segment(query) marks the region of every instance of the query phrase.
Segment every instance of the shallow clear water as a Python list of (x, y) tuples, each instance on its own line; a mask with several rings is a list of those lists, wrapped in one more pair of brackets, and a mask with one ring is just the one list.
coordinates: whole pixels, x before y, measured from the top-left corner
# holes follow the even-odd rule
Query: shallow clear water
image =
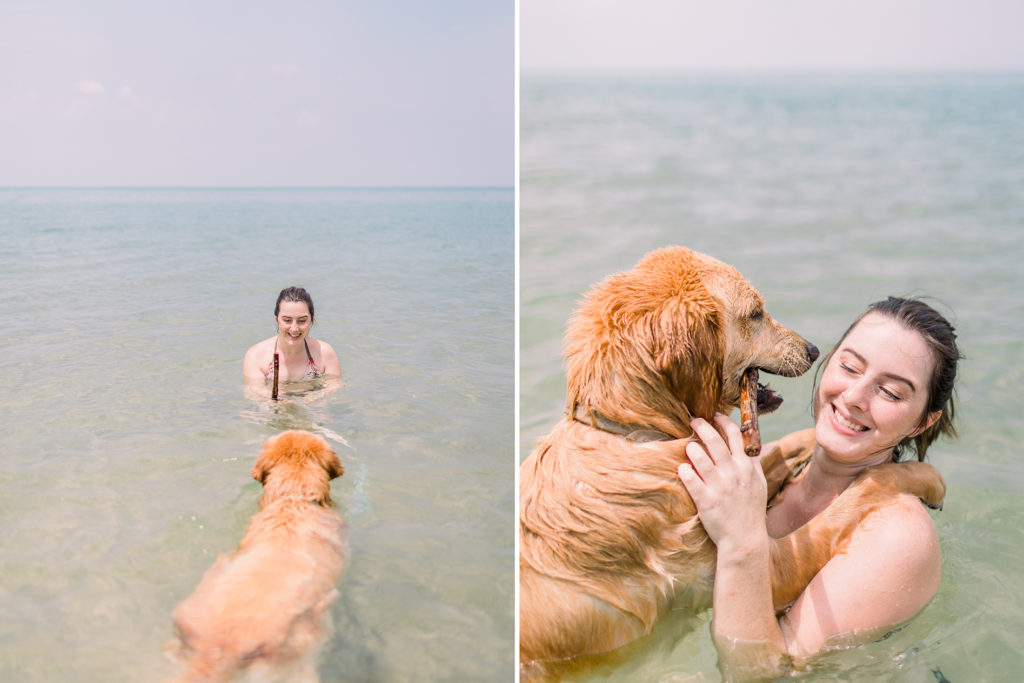
[[(1024, 534), (1019, 521), (1024, 517), (1024, 404), (1019, 387), (1024, 380), (1024, 82), (1024, 75), (829, 75), (695, 76), (635, 74), (523, 74), (521, 80), (520, 296), (521, 314), (520, 459), (559, 418), (565, 401), (560, 339), (571, 310), (588, 287), (614, 272), (630, 268), (648, 250), (671, 244), (690, 246), (734, 265), (765, 295), (771, 315), (827, 350), (867, 304), (891, 294), (927, 296), (955, 322), (964, 354), (959, 385), (959, 441), (938, 441), (929, 454), (946, 479), (949, 491), (944, 511), (934, 514), (942, 542), (944, 575), (939, 595), (909, 626), (884, 641), (830, 656), (807, 680), (934, 681), (937, 668), (952, 682), (1017, 680), (1024, 665), (1024, 649), (1018, 637), (1024, 624)], [(574, 680), (651, 681), (719, 680), (706, 615), (670, 619), (624, 661), (580, 675)], [(809, 425), (810, 374), (800, 379), (771, 379), (787, 399), (780, 411), (761, 421), (766, 440)]]
[[(174, 606), (192, 591), (217, 554), (235, 549), (261, 494), (248, 473), (265, 438), (287, 427), (314, 430), (330, 438), (347, 472), (333, 483), (333, 496), (350, 527), (351, 561), (331, 612), (336, 629), (318, 668), (324, 681), (507, 680), (514, 675), (513, 559), (514, 459), (514, 209), (512, 189), (420, 190), (0, 190), (0, 344), (5, 354), (0, 451), (0, 681), (160, 681), (178, 671), (162, 654)], [(277, 406), (244, 398), (240, 359), (249, 345), (274, 334), (273, 305), (279, 289), (294, 284), (308, 288), (317, 307), (312, 336), (328, 340), (339, 353), (345, 387), (328, 395), (313, 393)]]

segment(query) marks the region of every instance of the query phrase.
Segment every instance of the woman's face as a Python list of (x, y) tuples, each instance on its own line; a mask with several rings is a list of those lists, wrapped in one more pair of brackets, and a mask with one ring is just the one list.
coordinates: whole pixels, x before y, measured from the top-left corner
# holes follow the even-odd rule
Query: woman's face
[(276, 319), (278, 325), (280, 338), (287, 344), (301, 344), (306, 337), (312, 322), (306, 302), (282, 301), (279, 306)]
[(833, 460), (850, 464), (884, 462), (891, 458), (892, 448), (907, 436), (915, 436), (936, 421), (941, 413), (935, 411), (922, 420), (928, 398), (928, 385), (934, 362), (931, 351), (919, 333), (882, 314), (869, 313), (853, 328), (835, 351), (822, 374), (816, 399), (815, 440)]

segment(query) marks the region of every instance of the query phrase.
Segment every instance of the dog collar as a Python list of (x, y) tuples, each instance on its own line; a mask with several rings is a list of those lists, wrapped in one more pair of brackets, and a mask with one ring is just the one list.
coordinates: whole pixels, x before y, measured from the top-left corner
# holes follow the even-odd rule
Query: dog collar
[(630, 441), (641, 442), (662, 441), (675, 440), (676, 437), (648, 425), (624, 424), (611, 419), (592, 409), (576, 403), (567, 413), (570, 419), (603, 431), (622, 436)]

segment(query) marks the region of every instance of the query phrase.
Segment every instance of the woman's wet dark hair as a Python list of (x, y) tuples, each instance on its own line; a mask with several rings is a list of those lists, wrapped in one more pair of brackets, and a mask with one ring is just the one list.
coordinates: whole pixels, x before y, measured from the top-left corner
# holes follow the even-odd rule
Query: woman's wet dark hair
[(305, 289), (300, 287), (289, 287), (282, 290), (279, 295), (275, 304), (274, 314), (275, 318), (278, 316), (282, 301), (293, 302), (302, 302), (306, 303), (309, 311), (311, 325), (315, 318), (314, 309), (314, 305), (311, 297)]
[(923, 423), (930, 414), (941, 410), (941, 415), (935, 423), (916, 436), (908, 436), (893, 448), (893, 461), (901, 461), (906, 450), (914, 451), (918, 460), (923, 461), (929, 446), (941, 435), (954, 438), (958, 435), (954, 426), (955, 410), (955, 381), (958, 361), (962, 358), (957, 345), (955, 330), (948, 320), (928, 304), (916, 299), (889, 297), (885, 300), (872, 303), (866, 311), (853, 322), (830, 352), (821, 361), (816, 372), (813, 395), (816, 406), (820, 374), (827, 365), (835, 351), (850, 332), (865, 316), (874, 313), (880, 314), (895, 320), (908, 329), (919, 333), (931, 351), (935, 362), (927, 389), (928, 398), (924, 412), (920, 418)]

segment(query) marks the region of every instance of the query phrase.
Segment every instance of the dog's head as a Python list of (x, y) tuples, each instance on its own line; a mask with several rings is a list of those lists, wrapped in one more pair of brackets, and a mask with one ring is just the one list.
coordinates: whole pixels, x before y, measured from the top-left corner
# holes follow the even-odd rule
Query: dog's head
[(324, 439), (311, 433), (299, 430), (290, 430), (271, 437), (265, 443), (263, 450), (251, 472), (253, 478), (263, 484), (265, 492), (261, 502), (265, 503), (282, 496), (297, 496), (325, 505), (330, 505), (330, 480), (341, 475), (344, 470), (337, 456)]
[[(592, 289), (573, 316), (566, 337), (567, 400), (570, 408), (579, 404), (625, 424), (649, 425), (676, 437), (690, 436), (689, 419), (696, 415), (710, 420), (715, 411), (728, 412), (739, 404), (741, 374), (750, 367), (785, 376), (797, 376), (808, 370), (819, 353), (815, 347), (768, 316), (762, 297), (736, 269), (709, 256), (681, 247), (668, 247), (649, 253), (632, 270), (614, 275)], [(759, 407), (766, 412), (778, 406), (782, 399), (767, 391), (759, 391)]]

